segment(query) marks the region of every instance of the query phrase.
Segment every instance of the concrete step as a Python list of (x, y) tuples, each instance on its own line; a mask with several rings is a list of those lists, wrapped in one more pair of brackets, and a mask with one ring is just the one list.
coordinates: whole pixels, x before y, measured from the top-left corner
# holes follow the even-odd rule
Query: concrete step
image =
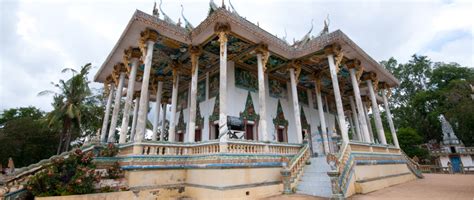
[(332, 196), (331, 182), (327, 172), (330, 171), (330, 167), (326, 161), (326, 157), (314, 157), (310, 158), (311, 164), (305, 166), (304, 172), (297, 186), (296, 191), (297, 193), (315, 196), (324, 197), (328, 197), (328, 198)]

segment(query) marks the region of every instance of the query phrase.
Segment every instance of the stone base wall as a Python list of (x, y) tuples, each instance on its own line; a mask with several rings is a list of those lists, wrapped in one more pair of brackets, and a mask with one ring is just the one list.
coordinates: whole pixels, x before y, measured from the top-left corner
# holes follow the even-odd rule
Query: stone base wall
[(238, 169), (232, 168), (227, 169), (185, 169), (167, 170), (163, 169), (126, 171), (125, 177), (128, 181), (130, 191), (66, 196), (37, 198), (43, 200), (57, 200), (61, 199), (70, 200), (88, 200), (103, 199), (107, 200), (124, 199), (176, 199), (184, 197), (188, 197), (194, 200), (205, 199), (257, 199), (275, 195), (282, 194), (283, 188), (280, 172), (281, 168), (242, 168)]
[(414, 176), (405, 164), (387, 164), (385, 165), (371, 165), (355, 166), (355, 181), (354, 185), (356, 193), (361, 193), (363, 194), (377, 190), (394, 185), (406, 182), (417, 179), (415, 175)]

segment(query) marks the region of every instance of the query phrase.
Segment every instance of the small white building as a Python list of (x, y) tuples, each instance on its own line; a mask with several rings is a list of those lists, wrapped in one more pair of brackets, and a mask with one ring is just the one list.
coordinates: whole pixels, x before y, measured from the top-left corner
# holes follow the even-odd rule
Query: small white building
[(458, 173), (470, 171), (474, 171), (474, 147), (465, 147), (462, 142), (458, 139), (453, 130), (452, 127), (442, 114), (439, 118), (442, 125), (443, 139), (440, 149), (435, 150), (431, 150), (431, 155), (435, 156), (439, 156), (439, 164), (445, 171), (451, 168), (453, 173)]

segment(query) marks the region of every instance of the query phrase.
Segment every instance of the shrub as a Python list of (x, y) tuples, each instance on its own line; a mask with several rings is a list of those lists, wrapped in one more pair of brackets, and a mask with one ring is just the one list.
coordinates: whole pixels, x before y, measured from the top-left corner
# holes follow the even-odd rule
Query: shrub
[(79, 148), (66, 158), (57, 158), (52, 161), (52, 164), (45, 169), (31, 177), (31, 179), (27, 182), (26, 187), (34, 196), (58, 196), (78, 194), (86, 194), (95, 192), (94, 184), (100, 181), (100, 175), (95, 172), (95, 166), (92, 162), (93, 152), (83, 153)]
[(113, 157), (118, 154), (118, 149), (113, 143), (109, 143), (105, 149), (101, 150), (99, 155), (102, 157)]

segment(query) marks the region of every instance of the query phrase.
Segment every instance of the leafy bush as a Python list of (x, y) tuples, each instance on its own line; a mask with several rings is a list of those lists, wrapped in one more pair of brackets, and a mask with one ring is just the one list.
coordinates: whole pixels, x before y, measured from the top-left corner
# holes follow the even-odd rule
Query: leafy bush
[(102, 157), (113, 157), (118, 154), (118, 149), (113, 143), (109, 143), (105, 149), (101, 150), (99, 155)]
[(107, 168), (107, 174), (108, 174), (107, 178), (112, 179), (114, 179), (122, 177), (123, 171), (120, 167), (119, 163), (117, 162), (115, 162), (114, 165), (111, 166)]
[(94, 185), (100, 181), (100, 175), (95, 172), (95, 166), (92, 162), (93, 154), (92, 152), (84, 153), (78, 148), (74, 153), (65, 158), (58, 158), (53, 160), (51, 165), (42, 171), (34, 175), (27, 183), (26, 188), (35, 196), (58, 196), (78, 194), (86, 194), (95, 192)]

